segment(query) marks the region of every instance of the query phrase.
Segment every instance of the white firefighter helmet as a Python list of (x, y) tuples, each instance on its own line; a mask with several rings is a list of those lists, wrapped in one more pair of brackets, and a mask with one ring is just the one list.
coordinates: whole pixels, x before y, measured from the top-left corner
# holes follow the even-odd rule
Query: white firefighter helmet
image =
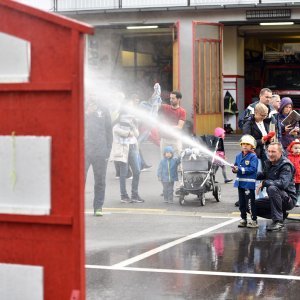
[(250, 144), (255, 150), (256, 146), (256, 143), (257, 145), (256, 141), (253, 136), (246, 134), (247, 135), (243, 135), (240, 140), (240, 144), (244, 143), (246, 144)]

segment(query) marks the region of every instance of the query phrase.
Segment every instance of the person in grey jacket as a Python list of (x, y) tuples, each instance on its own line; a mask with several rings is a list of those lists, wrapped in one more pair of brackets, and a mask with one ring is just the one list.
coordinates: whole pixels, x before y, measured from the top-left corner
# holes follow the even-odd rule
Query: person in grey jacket
[(105, 197), (107, 165), (112, 146), (112, 124), (109, 111), (94, 100), (88, 100), (85, 119), (85, 179), (89, 168), (92, 165), (94, 177), (94, 200), (93, 204), (95, 216), (102, 216), (102, 209)]
[(257, 188), (257, 194), (264, 186), (267, 190), (268, 197), (256, 200), (257, 215), (265, 218), (272, 219), (273, 223), (267, 226), (267, 231), (280, 231), (284, 226), (283, 222), (287, 215), (287, 211), (292, 209), (295, 207), (297, 200), (296, 191), (293, 176), (294, 178), (295, 169), (290, 161), (282, 155), (283, 151), (282, 144), (275, 142), (268, 145), (268, 159), (265, 163), (263, 171), (258, 173), (257, 179), (262, 181)]

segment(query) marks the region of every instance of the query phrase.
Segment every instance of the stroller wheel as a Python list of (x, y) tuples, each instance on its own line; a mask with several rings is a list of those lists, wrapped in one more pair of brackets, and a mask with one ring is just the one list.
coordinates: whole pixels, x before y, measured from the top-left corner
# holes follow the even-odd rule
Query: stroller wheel
[(215, 185), (213, 191), (213, 195), (218, 203), (219, 201), (220, 203), (221, 197), (221, 187), (219, 185)]
[(205, 193), (198, 195), (198, 198), (200, 201), (201, 206), (205, 206), (206, 202), (205, 195)]
[(180, 205), (184, 205), (185, 204), (184, 195), (180, 195), (179, 198), (179, 203)]

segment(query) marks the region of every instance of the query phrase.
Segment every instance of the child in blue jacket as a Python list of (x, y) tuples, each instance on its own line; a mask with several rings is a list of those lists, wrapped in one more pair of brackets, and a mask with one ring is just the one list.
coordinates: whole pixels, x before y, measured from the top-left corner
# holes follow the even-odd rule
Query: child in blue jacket
[(173, 158), (173, 154), (174, 152), (172, 146), (168, 146), (164, 148), (164, 157), (160, 162), (158, 169), (157, 174), (159, 181), (161, 181), (163, 186), (163, 190), (164, 202), (169, 203), (173, 203), (173, 199), (174, 183), (176, 181), (178, 181), (178, 172), (177, 170), (180, 163), (180, 159), (178, 158)]
[[(255, 197), (256, 179), (258, 164), (258, 160), (254, 150), (256, 146), (256, 140), (250, 135), (243, 135), (240, 141), (241, 149), (242, 151), (236, 157), (234, 165), (232, 168), (233, 173), (238, 173), (233, 186), (238, 188), (239, 203), (239, 207), (241, 215), (241, 220), (238, 227), (258, 228), (257, 220), (257, 216), (255, 202)], [(247, 222), (247, 212), (248, 200), (250, 197), (251, 209), (251, 221)]]

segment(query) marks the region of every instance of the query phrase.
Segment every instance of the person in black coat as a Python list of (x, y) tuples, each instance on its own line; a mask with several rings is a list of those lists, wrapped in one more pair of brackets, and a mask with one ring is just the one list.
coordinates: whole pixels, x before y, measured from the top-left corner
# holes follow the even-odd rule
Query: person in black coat
[(102, 207), (105, 199), (106, 177), (107, 165), (112, 146), (112, 126), (111, 117), (109, 111), (94, 100), (88, 100), (85, 119), (85, 179), (89, 168), (92, 165), (94, 177), (94, 200), (93, 204), (95, 216), (102, 216)]
[(255, 107), (254, 111), (254, 115), (251, 115), (245, 122), (243, 126), (243, 134), (248, 134), (254, 137), (256, 141), (257, 145), (255, 151), (256, 155), (260, 160), (263, 168), (265, 162), (267, 158), (266, 151), (266, 146), (271, 142), (272, 138), (269, 133), (273, 123), (273, 131), (275, 127), (275, 129), (273, 138), (277, 136), (276, 123), (274, 117), (268, 118), (268, 110), (267, 106), (259, 102)]
[(292, 210), (295, 206), (297, 201), (296, 190), (293, 177), (295, 172), (294, 167), (290, 161), (282, 155), (283, 151), (283, 147), (280, 143), (276, 142), (270, 144), (268, 148), (268, 159), (265, 164), (263, 171), (258, 173), (257, 178), (258, 180), (262, 180), (257, 189), (257, 193), (263, 188), (267, 189), (268, 197), (256, 200), (257, 215), (264, 218), (272, 219), (273, 223), (267, 226), (267, 231), (280, 231), (284, 226), (283, 222), (287, 215), (287, 210)]

